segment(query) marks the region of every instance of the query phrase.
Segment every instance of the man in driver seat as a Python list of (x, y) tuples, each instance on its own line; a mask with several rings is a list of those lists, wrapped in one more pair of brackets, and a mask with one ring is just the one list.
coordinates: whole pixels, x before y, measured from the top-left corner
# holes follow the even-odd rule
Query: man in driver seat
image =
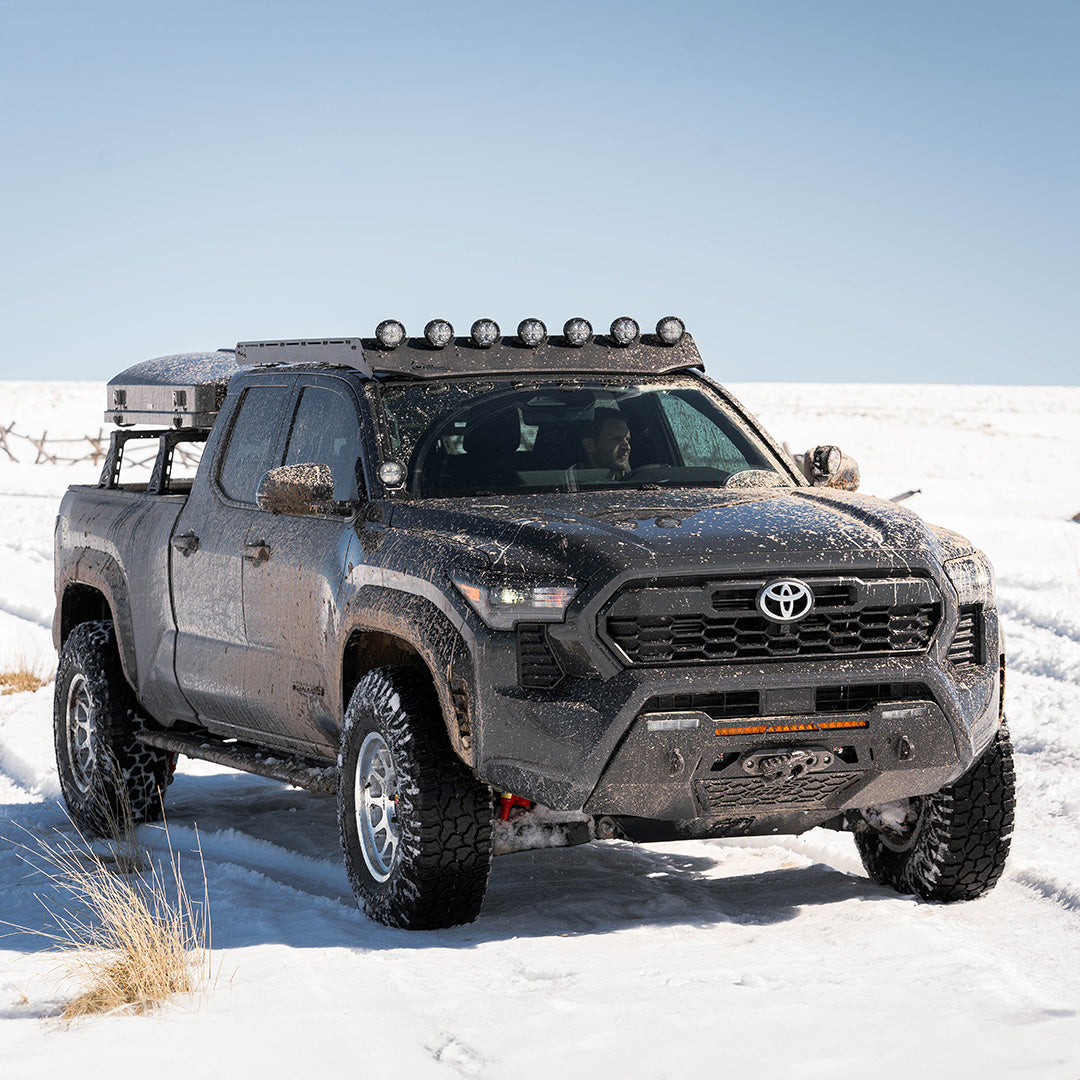
[(593, 418), (581, 439), (583, 460), (567, 470), (567, 479), (573, 489), (577, 487), (575, 473), (587, 470), (605, 470), (607, 479), (620, 480), (629, 475), (631, 441), (629, 425), (618, 410), (609, 408), (596, 409)]

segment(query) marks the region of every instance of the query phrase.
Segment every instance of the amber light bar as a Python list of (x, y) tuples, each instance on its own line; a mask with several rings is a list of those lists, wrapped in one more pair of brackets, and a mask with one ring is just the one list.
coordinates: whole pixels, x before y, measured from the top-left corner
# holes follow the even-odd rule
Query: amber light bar
[(869, 728), (869, 720), (848, 720), (846, 721), (828, 721), (816, 723), (781, 724), (765, 724), (761, 725), (715, 728), (715, 736), (750, 735), (798, 732), (811, 732), (828, 730)]

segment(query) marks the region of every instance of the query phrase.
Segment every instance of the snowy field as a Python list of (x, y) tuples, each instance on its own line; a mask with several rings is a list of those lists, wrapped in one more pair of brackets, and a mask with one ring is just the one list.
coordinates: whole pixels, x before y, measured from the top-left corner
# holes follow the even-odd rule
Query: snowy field
[[(451, 931), (414, 935), (373, 925), (355, 908), (340, 860), (333, 801), (217, 766), (183, 760), (167, 804), (173, 844), (188, 847), (199, 825), (211, 899), (216, 987), (199, 1003), (181, 1000), (148, 1018), (116, 1016), (65, 1029), (54, 1018), (66, 995), (44, 942), (26, 932), (0, 937), (0, 1080), (46, 1077), (336, 1076), (544, 1078), (717, 1076), (927, 1078), (1080, 1078), (1080, 522), (1080, 388), (752, 385), (733, 389), (792, 450), (834, 442), (860, 460), (864, 491), (888, 497), (918, 487), (908, 507), (970, 536), (995, 562), (1010, 659), (1007, 705), (1017, 756), (1019, 801), (1012, 855), (1000, 886), (980, 902), (936, 907), (876, 887), (864, 877), (850, 837), (818, 830), (803, 837), (640, 846), (614, 842), (499, 857), (479, 922)], [(19, 664), (51, 673), (52, 526), (66, 484), (96, 478), (98, 469), (0, 462), (0, 670)], [(19, 862), (12, 837), (65, 828), (53, 763), (50, 688), (0, 698), (0, 921), (39, 928), (52, 888)], [(0, 424), (33, 435), (96, 435), (105, 393), (99, 384), (0, 383)]]

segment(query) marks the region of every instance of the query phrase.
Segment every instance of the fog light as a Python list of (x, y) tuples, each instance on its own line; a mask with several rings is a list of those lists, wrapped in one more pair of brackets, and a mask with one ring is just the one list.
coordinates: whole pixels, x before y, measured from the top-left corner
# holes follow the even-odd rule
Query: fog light
[(536, 347), (544, 343), (547, 339), (547, 332), (545, 324), (540, 319), (530, 318), (524, 320), (519, 324), (517, 332), (520, 340), (528, 347)]
[(664, 344), (671, 345), (678, 343), (685, 334), (685, 326), (680, 318), (673, 316), (669, 316), (659, 320), (656, 326), (656, 333)]
[(388, 349), (394, 349), (405, 340), (406, 334), (403, 324), (396, 320), (384, 320), (377, 327), (375, 333), (376, 338), (381, 347)]
[(481, 348), (489, 348), (498, 342), (501, 336), (499, 325), (492, 319), (477, 319), (471, 327), (471, 338), (476, 345)]
[(572, 318), (565, 323), (563, 333), (568, 344), (575, 347), (579, 347), (588, 343), (593, 338), (593, 329), (590, 323), (585, 318)]
[(640, 336), (639, 324), (633, 319), (629, 317), (620, 317), (613, 321), (610, 328), (610, 335), (619, 346), (627, 346), (637, 341)]
[(446, 320), (438, 319), (433, 319), (426, 324), (424, 331), (425, 340), (433, 347), (439, 349), (443, 348), (453, 341), (454, 333), (452, 324)]

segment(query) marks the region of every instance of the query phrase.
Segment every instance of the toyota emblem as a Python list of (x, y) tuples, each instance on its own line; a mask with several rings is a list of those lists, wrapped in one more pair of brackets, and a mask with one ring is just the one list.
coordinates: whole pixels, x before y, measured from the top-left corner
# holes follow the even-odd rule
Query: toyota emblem
[(756, 602), (759, 610), (767, 619), (779, 623), (791, 623), (800, 620), (809, 614), (813, 607), (814, 597), (810, 587), (798, 579), (780, 579), (765, 585), (758, 593)]

